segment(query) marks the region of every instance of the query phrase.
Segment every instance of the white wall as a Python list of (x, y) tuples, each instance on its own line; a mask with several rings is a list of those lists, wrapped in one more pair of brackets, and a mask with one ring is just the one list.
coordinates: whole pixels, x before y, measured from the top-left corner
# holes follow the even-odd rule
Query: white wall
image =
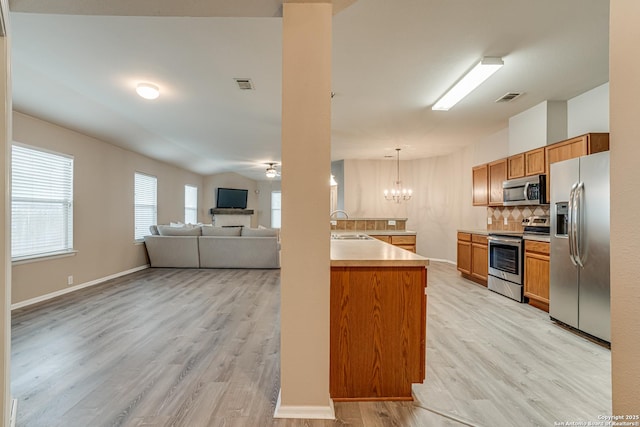
[(521, 113), (514, 116), (509, 119), (509, 155), (517, 154), (568, 138), (567, 137), (567, 103), (563, 101), (545, 101)]
[(570, 138), (592, 132), (609, 132), (609, 83), (604, 84), (573, 98), (567, 102), (567, 137)]

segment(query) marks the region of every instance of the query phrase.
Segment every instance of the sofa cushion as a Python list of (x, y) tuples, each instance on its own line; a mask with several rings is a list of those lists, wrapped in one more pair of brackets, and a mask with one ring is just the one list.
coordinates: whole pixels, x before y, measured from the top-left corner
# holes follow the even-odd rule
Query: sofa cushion
[(241, 234), (242, 236), (255, 237), (278, 237), (278, 229), (267, 229), (247, 228), (243, 228)]
[(201, 231), (201, 227), (173, 227), (165, 225), (159, 225), (157, 226), (160, 236), (200, 236), (202, 235)]
[(202, 236), (240, 236), (242, 227), (209, 227), (205, 226), (207, 227), (202, 227)]

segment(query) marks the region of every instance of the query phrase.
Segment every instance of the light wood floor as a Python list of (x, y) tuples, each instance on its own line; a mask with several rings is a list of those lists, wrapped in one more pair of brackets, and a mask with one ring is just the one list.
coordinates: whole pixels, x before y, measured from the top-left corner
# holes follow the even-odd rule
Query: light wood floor
[(611, 413), (610, 351), (550, 323), (545, 312), (514, 302), (460, 278), (452, 265), (433, 262), (429, 268), (427, 346), (427, 377), (424, 384), (414, 386), (415, 403), (336, 403), (337, 421), (272, 420), (279, 384), (279, 270), (209, 270), (149, 269), (12, 313), (12, 394), (18, 400), (18, 427), (55, 426), (278, 426), (444, 426), (459, 425), (506, 426), (553, 425), (554, 421), (597, 420), (598, 415)]

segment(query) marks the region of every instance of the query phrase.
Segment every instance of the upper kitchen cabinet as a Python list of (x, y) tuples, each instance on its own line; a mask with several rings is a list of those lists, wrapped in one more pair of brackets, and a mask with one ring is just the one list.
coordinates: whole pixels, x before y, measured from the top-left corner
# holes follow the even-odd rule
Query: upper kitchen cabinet
[(488, 206), (488, 165), (484, 164), (479, 166), (473, 167), (472, 171), (473, 189), (473, 206)]
[(550, 171), (550, 164), (583, 156), (609, 150), (609, 133), (589, 133), (550, 145), (545, 147), (546, 164), (545, 168), (547, 176), (547, 195), (550, 195), (550, 184), (551, 180)]
[(541, 147), (524, 153), (525, 173), (526, 176), (538, 175), (546, 173), (545, 154), (545, 147)]
[(502, 206), (503, 200), (503, 183), (507, 178), (507, 159), (501, 159), (488, 164), (489, 202), (489, 206)]
[(507, 179), (511, 179), (520, 178), (525, 176), (525, 154), (521, 153), (513, 156), (510, 156), (507, 160), (508, 171), (507, 172)]

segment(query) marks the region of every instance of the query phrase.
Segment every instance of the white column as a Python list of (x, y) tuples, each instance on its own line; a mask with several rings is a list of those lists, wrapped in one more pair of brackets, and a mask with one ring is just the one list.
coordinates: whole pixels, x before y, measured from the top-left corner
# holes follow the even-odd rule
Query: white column
[(329, 301), (330, 279), (330, 242), (329, 205), (330, 199), (331, 33), (332, 3), (295, 3), (285, 2), (283, 6), (282, 188), (281, 317), (281, 393), (275, 416), (297, 418), (334, 418), (333, 408), (329, 394)]

